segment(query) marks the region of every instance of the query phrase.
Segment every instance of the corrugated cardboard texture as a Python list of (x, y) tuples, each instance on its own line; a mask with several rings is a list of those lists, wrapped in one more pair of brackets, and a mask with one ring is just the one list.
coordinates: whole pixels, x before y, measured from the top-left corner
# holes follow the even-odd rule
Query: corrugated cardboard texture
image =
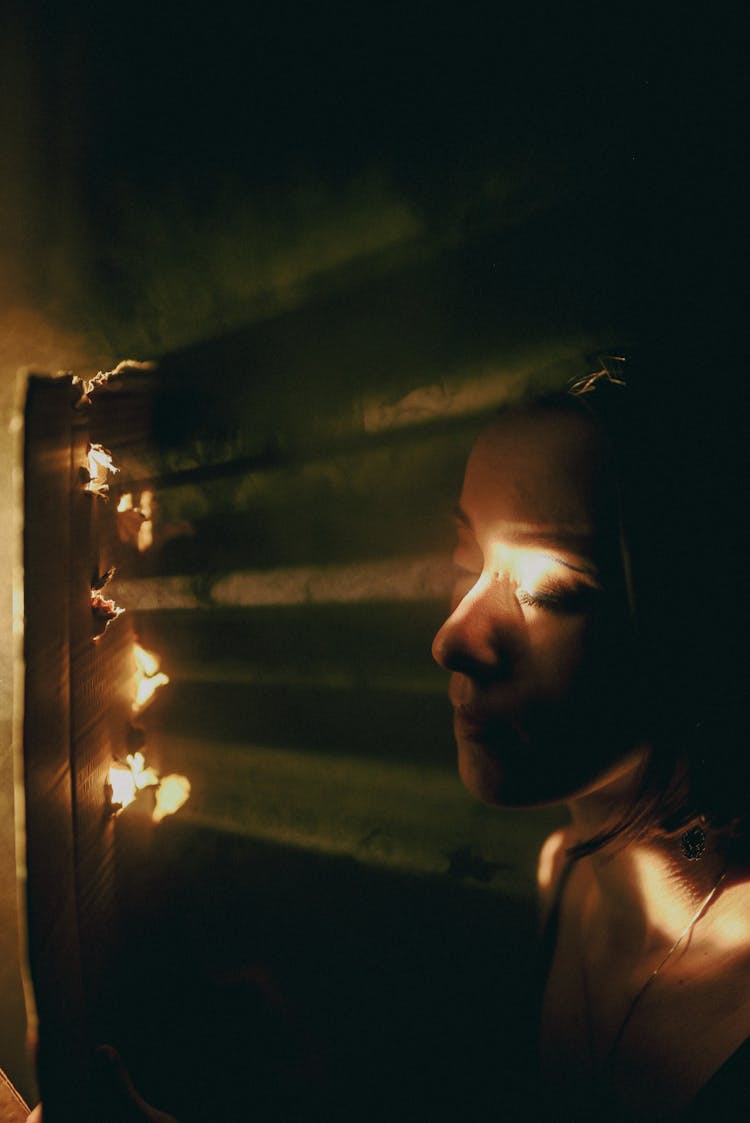
[(26, 415), (25, 498), (25, 640), (26, 674), (24, 741), (25, 760), (30, 961), (39, 1017), (39, 1081), (46, 1123), (93, 1118), (89, 1097), (91, 1048), (106, 1037), (106, 983), (116, 952), (116, 927), (112, 820), (108, 812), (105, 785), (112, 756), (126, 753), (130, 713), (128, 692), (132, 684), (132, 657), (127, 620), (120, 619), (97, 641), (90, 600), (91, 584), (111, 565), (112, 511), (107, 501), (84, 491), (87, 441), (86, 414), (73, 409), (75, 396), (69, 378), (50, 380), (30, 379)]

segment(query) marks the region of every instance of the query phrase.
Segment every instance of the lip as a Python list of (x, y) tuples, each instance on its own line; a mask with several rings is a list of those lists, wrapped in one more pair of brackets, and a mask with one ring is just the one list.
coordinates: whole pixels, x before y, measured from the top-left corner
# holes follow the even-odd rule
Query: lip
[(449, 700), (455, 709), (468, 709), (470, 701), (468, 697), (467, 683), (462, 677), (457, 674), (453, 674), (450, 679), (448, 691)]
[(492, 755), (525, 753), (528, 747), (528, 736), (514, 718), (510, 715), (462, 704), (454, 707), (454, 734), (459, 747), (469, 745), (481, 746), (484, 751), (489, 751)]
[(454, 706), (454, 723), (465, 733), (476, 733), (480, 732), (486, 728), (488, 719), (470, 708), (463, 705)]
[(465, 702), (453, 702), (454, 712), (464, 720), (475, 723), (479, 723), (490, 719), (492, 715), (482, 708)]
[(492, 708), (487, 706), (477, 695), (476, 691), (471, 683), (461, 676), (452, 675), (448, 691), (449, 699), (457, 716), (460, 715), (462, 719), (475, 724), (482, 724), (496, 716)]
[(454, 702), (454, 722), (465, 734), (487, 732), (497, 726), (503, 726), (507, 724), (506, 716), (475, 704), (463, 702)]
[(477, 697), (476, 692), (468, 682), (460, 676), (456, 676), (450, 681), (449, 696), (454, 712), (454, 729), (466, 736), (492, 736), (507, 733), (509, 728), (515, 728), (516, 723), (512, 714), (507, 707), (486, 704), (490, 701)]

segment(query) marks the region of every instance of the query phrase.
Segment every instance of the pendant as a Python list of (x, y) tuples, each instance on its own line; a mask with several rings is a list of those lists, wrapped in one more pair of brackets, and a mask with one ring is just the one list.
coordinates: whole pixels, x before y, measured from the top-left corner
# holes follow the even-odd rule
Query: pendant
[(680, 843), (683, 854), (690, 861), (696, 861), (703, 857), (706, 847), (706, 837), (705, 832), (701, 826), (696, 825), (683, 833), (680, 839)]

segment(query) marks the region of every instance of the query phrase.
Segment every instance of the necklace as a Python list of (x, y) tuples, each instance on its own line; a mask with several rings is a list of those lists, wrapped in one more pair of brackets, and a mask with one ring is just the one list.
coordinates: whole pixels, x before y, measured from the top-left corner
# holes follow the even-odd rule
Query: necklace
[[(708, 911), (727, 875), (728, 869), (727, 865), (707, 895), (703, 898), (694, 914), (660, 961), (633, 997), (618, 1028), (601, 1066), (601, 1071), (610, 1081), (619, 1048), (626, 1030), (637, 1008), (657, 977), (685, 938)], [(591, 1066), (595, 1070), (593, 1031), (593, 1027), (588, 976), (585, 966), (585, 960), (582, 960), (582, 973)]]

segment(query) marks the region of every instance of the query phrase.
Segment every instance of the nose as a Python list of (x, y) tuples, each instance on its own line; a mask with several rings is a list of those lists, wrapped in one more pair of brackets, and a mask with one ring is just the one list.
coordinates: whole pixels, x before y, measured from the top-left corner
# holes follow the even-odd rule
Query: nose
[(432, 646), (432, 656), (440, 666), (449, 671), (463, 673), (477, 680), (487, 681), (510, 678), (522, 647), (524, 628), (523, 612), (509, 580), (501, 575), (482, 575), (476, 584), (462, 599), (436, 634)]

